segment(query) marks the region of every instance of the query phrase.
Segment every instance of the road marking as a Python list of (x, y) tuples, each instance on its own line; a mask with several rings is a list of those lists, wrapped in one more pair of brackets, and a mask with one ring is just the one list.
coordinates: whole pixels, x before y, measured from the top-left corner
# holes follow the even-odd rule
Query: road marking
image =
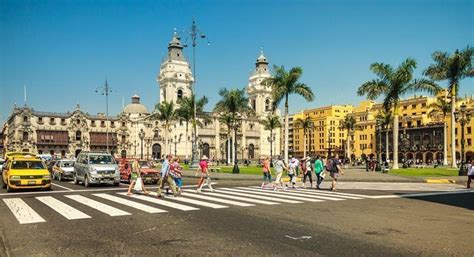
[[(171, 200), (184, 202), (192, 204), (197, 205), (208, 207), (215, 209), (228, 208), (228, 206), (221, 205), (197, 200), (185, 198), (186, 197), (166, 197), (166, 199), (170, 199)], [(150, 195), (158, 196), (156, 192), (150, 192)]]
[(42, 197), (35, 197), (35, 198), (43, 203), (69, 220), (82, 219), (91, 218), (90, 216), (64, 203), (56, 199), (51, 196), (44, 196)]
[(155, 197), (151, 197), (142, 195), (136, 195), (136, 194), (128, 196), (127, 193), (116, 193), (121, 195), (125, 195), (128, 197), (134, 198), (145, 201), (153, 203), (172, 208), (177, 209), (184, 211), (199, 210), (199, 208), (189, 206), (176, 203), (159, 199)]
[(276, 205), (280, 204), (280, 203), (268, 201), (264, 201), (256, 199), (246, 197), (242, 197), (233, 195), (229, 195), (221, 193), (218, 193), (216, 190), (215, 192), (209, 193), (205, 192), (207, 193), (202, 192), (201, 194), (207, 195), (211, 195), (218, 196), (218, 197), (230, 199), (237, 200), (254, 203), (266, 205)]
[(8, 207), (19, 222), (21, 224), (26, 224), (44, 222), (46, 221), (36, 212), (21, 199), (19, 198), (6, 198), (8, 199), (3, 199), (3, 200)]
[(326, 196), (317, 195), (307, 194), (303, 192), (291, 191), (293, 192), (283, 191), (272, 191), (261, 189), (253, 188), (249, 188), (247, 189), (252, 190), (260, 192), (271, 192), (278, 195), (278, 194), (294, 196), (302, 197), (307, 198), (313, 198), (325, 200), (340, 201), (345, 199)]
[[(348, 193), (344, 193), (329, 191), (331, 192), (318, 191), (318, 193), (323, 193), (336, 196), (337, 195), (343, 196), (347, 196), (363, 198), (370, 198), (370, 197), (366, 195), (354, 194)], [(299, 189), (300, 191), (311, 192), (314, 190), (304, 189)]]
[(248, 188), (233, 188), (232, 190), (240, 192), (245, 192), (247, 193), (260, 195), (267, 196), (277, 197), (285, 199), (296, 200), (312, 202), (323, 202), (323, 200), (322, 200), (307, 198), (293, 196), (281, 195), (277, 195), (273, 192), (262, 192), (252, 191), (252, 189)]
[[(329, 197), (335, 198), (350, 199), (364, 199), (360, 197), (348, 196), (344, 196), (340, 195), (332, 194), (332, 192), (317, 191), (313, 190), (309, 191), (303, 191), (299, 189), (295, 189), (291, 190), (289, 189), (285, 191), (282, 192), (287, 192), (298, 193), (308, 195), (306, 194), (315, 195)], [(249, 187), (252, 188), (261, 188), (259, 187)], [(367, 197), (366, 195), (365, 197)]]
[(125, 199), (120, 197), (114, 196), (107, 194), (102, 193), (98, 194), (92, 194), (95, 196), (112, 201), (116, 203), (122, 204), (126, 206), (140, 210), (149, 213), (160, 213), (167, 212), (167, 211), (153, 207), (140, 203)]
[(186, 196), (189, 197), (197, 198), (202, 200), (206, 200), (223, 203), (232, 205), (244, 207), (255, 206), (254, 204), (244, 203), (236, 201), (223, 199), (206, 195), (202, 195), (194, 194), (188, 191), (186, 191)]
[(52, 183), (52, 185), (65, 189), (69, 191), (74, 191), (74, 190), (64, 186), (54, 183)]
[(459, 190), (461, 191), (449, 192), (442, 192), (422, 193), (415, 193), (396, 195), (381, 195), (371, 196), (369, 197), (375, 199), (394, 198), (407, 198), (416, 197), (431, 196), (442, 195), (459, 194), (470, 193), (474, 193), (474, 191), (468, 190)]
[(262, 200), (266, 200), (276, 202), (292, 203), (295, 204), (304, 202), (299, 201), (284, 199), (272, 197), (265, 196), (252, 194), (246, 193), (247, 192), (236, 191), (233, 189), (226, 188), (222, 188), (218, 190), (216, 190), (216, 192), (225, 194), (229, 194), (234, 195), (246, 197), (255, 198)]
[(129, 213), (121, 210), (111, 206), (102, 203), (85, 197), (81, 195), (65, 195), (65, 197), (67, 197), (78, 202), (96, 210), (109, 215), (110, 216), (119, 216), (132, 215)]

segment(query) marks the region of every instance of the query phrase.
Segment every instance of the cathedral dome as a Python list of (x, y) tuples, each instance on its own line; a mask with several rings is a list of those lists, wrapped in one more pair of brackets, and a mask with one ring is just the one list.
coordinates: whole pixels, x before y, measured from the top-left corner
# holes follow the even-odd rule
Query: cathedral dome
[(144, 105), (140, 103), (140, 98), (138, 95), (134, 95), (133, 97), (132, 95), (132, 103), (127, 105), (124, 109), (123, 112), (129, 114), (145, 114), (149, 113), (147, 109)]

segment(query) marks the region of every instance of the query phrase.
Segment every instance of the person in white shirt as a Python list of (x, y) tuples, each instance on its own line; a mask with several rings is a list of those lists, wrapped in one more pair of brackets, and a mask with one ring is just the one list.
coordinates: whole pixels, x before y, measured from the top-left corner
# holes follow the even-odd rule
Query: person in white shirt
[(305, 160), (305, 169), (303, 172), (303, 182), (302, 187), (305, 188), (306, 186), (306, 178), (309, 177), (310, 184), (310, 188), (312, 188), (313, 184), (312, 176), (312, 172), (311, 157), (307, 157)]
[(473, 160), (469, 160), (467, 164), (467, 174), (468, 176), (467, 187), (469, 190), (471, 182), (474, 178), (474, 167), (472, 161)]

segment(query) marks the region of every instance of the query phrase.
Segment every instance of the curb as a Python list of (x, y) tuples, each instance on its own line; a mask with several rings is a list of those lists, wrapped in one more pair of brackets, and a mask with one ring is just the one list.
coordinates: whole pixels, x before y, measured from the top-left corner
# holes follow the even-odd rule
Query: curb
[(424, 179), (425, 183), (434, 184), (456, 184), (456, 181), (455, 180), (443, 179)]

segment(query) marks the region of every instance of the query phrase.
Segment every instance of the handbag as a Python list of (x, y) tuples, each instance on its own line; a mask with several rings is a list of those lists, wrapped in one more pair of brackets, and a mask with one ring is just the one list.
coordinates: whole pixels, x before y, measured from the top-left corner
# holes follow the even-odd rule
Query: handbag
[(141, 191), (143, 190), (142, 185), (142, 178), (140, 177), (138, 177), (136, 181), (133, 189), (136, 191)]

